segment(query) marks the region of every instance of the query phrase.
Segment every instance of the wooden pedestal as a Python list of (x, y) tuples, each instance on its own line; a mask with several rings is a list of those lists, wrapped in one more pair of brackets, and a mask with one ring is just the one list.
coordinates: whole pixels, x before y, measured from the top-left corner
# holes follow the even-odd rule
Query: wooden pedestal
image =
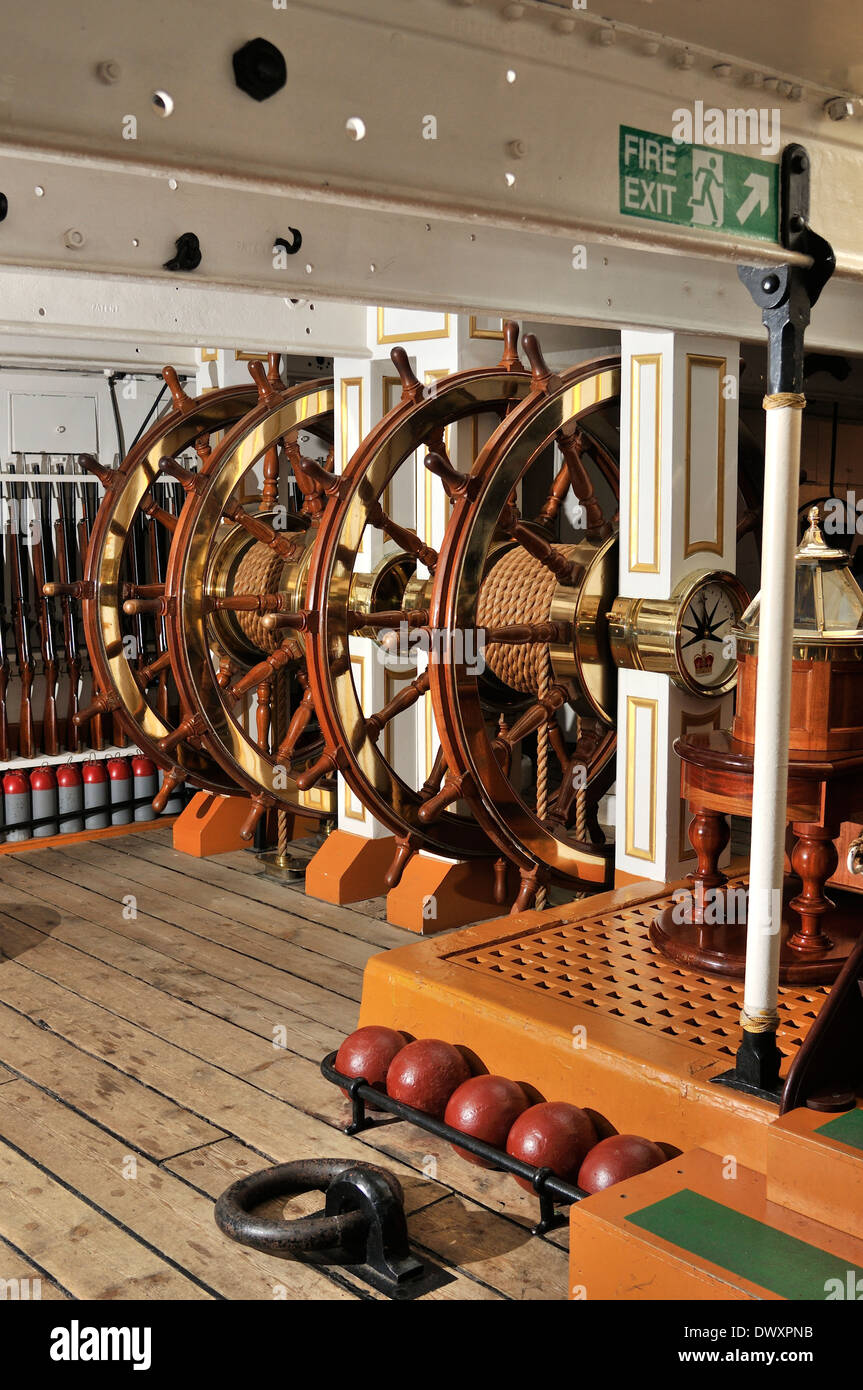
[[(857, 896), (832, 887), (829, 897), (824, 888), (839, 864), (835, 843), (843, 823), (859, 818), (863, 809), (863, 754), (792, 751), (789, 760), (787, 815), (794, 836), (782, 905), (781, 983), (829, 983), (835, 979), (863, 928), (863, 903)], [(649, 929), (652, 941), (665, 954), (690, 968), (740, 977), (744, 975), (746, 940), (746, 902), (742, 884), (731, 894), (718, 860), (729, 839), (728, 814), (751, 815), (753, 764), (751, 749), (722, 730), (678, 740), (674, 746), (682, 762), (681, 790), (694, 815), (688, 835), (697, 856), (697, 869), (688, 877), (693, 900), (687, 909), (666, 908)]]

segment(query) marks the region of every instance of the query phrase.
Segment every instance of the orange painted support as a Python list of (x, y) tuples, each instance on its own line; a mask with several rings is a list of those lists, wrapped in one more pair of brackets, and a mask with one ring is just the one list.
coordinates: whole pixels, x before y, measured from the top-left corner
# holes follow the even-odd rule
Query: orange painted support
[(308, 896), (336, 904), (345, 904), (379, 896), (385, 893), (384, 877), (394, 857), (396, 850), (395, 838), (391, 836), (373, 839), (359, 836), (338, 829), (330, 834), (309, 862), (306, 872), (305, 891)]
[(863, 1239), (863, 1106), (858, 1100), (858, 1109), (837, 1115), (808, 1109), (792, 1110), (769, 1128), (767, 1139), (767, 1195), (771, 1201), (800, 1212), (814, 1220), (842, 1229)]
[(249, 799), (243, 796), (224, 796), (201, 791), (196, 794), (177, 818), (173, 834), (173, 849), (201, 858), (248, 847), (248, 842), (240, 838), (240, 830), (249, 813)]
[(498, 916), (514, 901), (519, 888), (515, 870), (509, 867), (505, 903), (494, 902), (494, 860), (448, 861), (419, 853), (407, 864), (399, 884), (387, 894), (387, 919), (390, 923), (424, 935), (431, 935), (447, 929)]
[[(698, 1149), (573, 1205), (570, 1212), (570, 1297), (621, 1301), (658, 1300), (771, 1300), (842, 1297), (851, 1277), (855, 1286), (863, 1258), (863, 1242), (843, 1230), (832, 1229), (769, 1201), (764, 1174), (747, 1168), (737, 1161)], [(700, 1350), (705, 1343), (692, 1342), (693, 1349)]]

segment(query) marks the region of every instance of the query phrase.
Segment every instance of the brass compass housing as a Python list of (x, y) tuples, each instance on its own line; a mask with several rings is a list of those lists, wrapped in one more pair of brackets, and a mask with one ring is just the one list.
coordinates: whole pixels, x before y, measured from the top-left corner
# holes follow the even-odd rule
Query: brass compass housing
[(732, 629), (738, 624), (750, 598), (737, 577), (728, 571), (703, 569), (691, 573), (678, 583), (669, 599), (617, 597), (608, 614), (610, 647), (615, 662), (619, 667), (667, 674), (685, 692), (709, 698), (728, 693), (737, 682), (737, 658)]

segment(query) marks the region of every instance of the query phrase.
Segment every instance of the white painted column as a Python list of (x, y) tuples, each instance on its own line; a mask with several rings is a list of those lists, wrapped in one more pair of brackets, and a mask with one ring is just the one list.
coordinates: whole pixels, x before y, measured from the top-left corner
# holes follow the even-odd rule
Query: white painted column
[[(738, 342), (666, 332), (623, 331), (622, 338), (620, 553), (619, 595), (668, 599), (679, 582), (691, 571), (708, 568), (736, 570)], [(688, 873), (695, 859), (687, 834), (689, 815), (680, 797), (680, 765), (672, 744), (682, 734), (730, 725), (733, 696), (705, 700), (681, 690), (667, 675), (624, 669), (619, 670), (616, 814), (616, 868), (625, 874), (666, 882)]]
[(743, 1018), (754, 1032), (778, 1027), (777, 1001), (782, 927), (781, 896), (784, 874), (791, 687), (791, 660), (795, 595), (795, 562), (802, 409), (786, 405), (766, 410), (764, 513), (755, 726), (749, 899)]

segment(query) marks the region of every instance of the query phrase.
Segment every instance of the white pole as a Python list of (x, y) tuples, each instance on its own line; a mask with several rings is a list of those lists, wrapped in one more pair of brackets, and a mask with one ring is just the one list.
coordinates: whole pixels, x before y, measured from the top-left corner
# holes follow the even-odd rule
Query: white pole
[(805, 398), (790, 394), (765, 398), (766, 422), (765, 472), (754, 757), (749, 907), (742, 1024), (751, 1034), (776, 1030), (779, 1020), (777, 1007), (782, 918), (781, 898), (784, 873), (792, 653), (795, 587), (795, 562), (802, 407)]

